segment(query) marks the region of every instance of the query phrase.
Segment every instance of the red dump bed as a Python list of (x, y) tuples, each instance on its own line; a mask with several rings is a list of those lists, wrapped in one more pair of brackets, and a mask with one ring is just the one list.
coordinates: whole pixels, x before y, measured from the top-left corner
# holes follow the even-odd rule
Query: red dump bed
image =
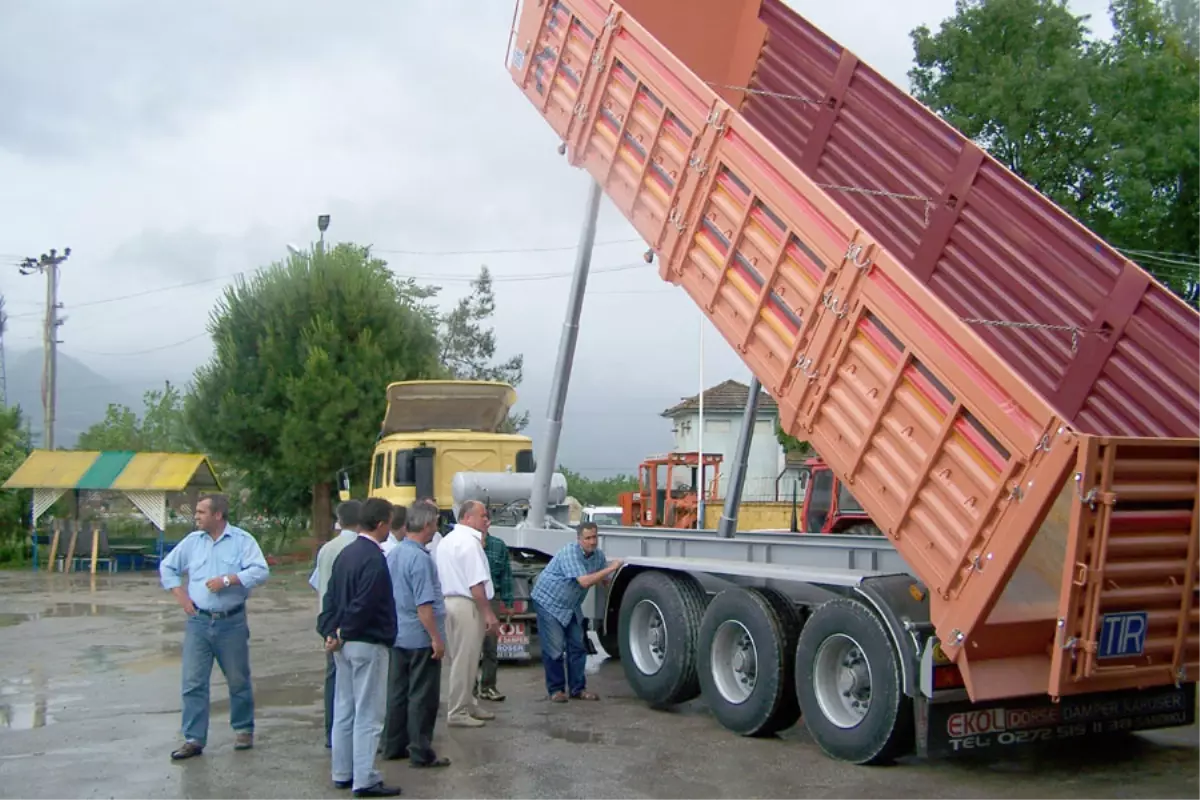
[(741, 111), (778, 149), (818, 183), (875, 189), (929, 199), (925, 201), (834, 191), (833, 198), (914, 275), (960, 316), (979, 320), (1070, 326), (1080, 331), (1075, 352), (1069, 332), (983, 325), (978, 334), (1066, 419), (1083, 432), (1132, 436), (1195, 436), (1200, 422), (1200, 319), (1197, 312), (915, 100), (778, 0), (762, 0), (758, 18), (765, 27), (765, 41), (752, 75), (736, 76), (738, 84), (774, 94), (747, 94)]
[[(1047, 692), (1059, 695), (1194, 679), (1200, 664), (1200, 538), (1200, 443), (1197, 439), (1197, 314), (932, 115), (773, 0), (524, 0), (510, 49), (509, 70), (516, 83), (567, 145), (568, 160), (586, 169), (658, 254), (660, 275), (686, 290), (777, 401), (784, 430), (813, 443), (921, 579), (936, 631), (975, 699)], [(1127, 650), (1108, 650), (1114, 625), (1140, 632)], [(784, 100), (742, 90), (750, 84), (795, 97)], [(888, 191), (902, 198), (836, 188)]]

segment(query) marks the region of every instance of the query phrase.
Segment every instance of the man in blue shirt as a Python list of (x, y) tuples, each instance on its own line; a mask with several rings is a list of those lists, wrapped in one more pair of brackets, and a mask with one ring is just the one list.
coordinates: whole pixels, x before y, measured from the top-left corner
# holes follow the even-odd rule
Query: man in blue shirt
[[(596, 694), (586, 690), (585, 666), (587, 653), (584, 640), (582, 602), (590, 588), (606, 580), (620, 568), (622, 562), (618, 559), (606, 562), (604, 554), (598, 547), (598, 529), (595, 523), (588, 521), (580, 525), (576, 542), (567, 545), (560, 549), (536, 579), (531, 597), (536, 613), (547, 690), (553, 702), (567, 702), (568, 696), (565, 690), (569, 681), (569, 696), (574, 699), (599, 700)], [(566, 677), (563, 670), (564, 654), (566, 663)]]
[(445, 649), (445, 603), (434, 560), (426, 549), (438, 528), (438, 508), (429, 501), (417, 501), (407, 510), (405, 538), (387, 554), (388, 569), (391, 576), (397, 619), (397, 634), (393, 654), (394, 676), (389, 689), (387, 726), (384, 732), (383, 757), (388, 760), (408, 757), (413, 767), (444, 767), (450, 764), (449, 759), (437, 757), (431, 743), (439, 706), (441, 667)]
[[(199, 499), (194, 516), (197, 530), (179, 542), (160, 563), (161, 586), (172, 593), (188, 616), (182, 655), (182, 732), (186, 742), (170, 755), (177, 761), (202, 754), (208, 734), (210, 678), (215, 657), (225, 676), (230, 694), (230, 722), (235, 734), (235, 749), (244, 750), (253, 746), (254, 708), (248, 645), (249, 635), (245, 605), (252, 589), (266, 581), (270, 571), (257, 541), (247, 532), (228, 523), (228, 498), (216, 493)], [(188, 583), (184, 589), (180, 574), (187, 573)]]

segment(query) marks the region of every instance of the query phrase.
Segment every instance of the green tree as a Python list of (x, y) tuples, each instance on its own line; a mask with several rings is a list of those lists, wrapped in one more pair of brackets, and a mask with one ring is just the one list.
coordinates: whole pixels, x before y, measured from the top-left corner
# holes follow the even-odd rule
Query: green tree
[(1195, 256), (1169, 257), (1166, 253), (1196, 254), (1200, 249), (1200, 208), (1197, 201), (1197, 174), (1200, 169), (1200, 109), (1194, 32), (1181, 27), (1195, 17), (1196, 0), (1114, 0), (1109, 8), (1116, 33), (1108, 43), (1090, 38), (1085, 18), (1072, 14), (1065, 0), (956, 0), (956, 12), (934, 33), (924, 25), (912, 31), (916, 66), (909, 72), (914, 95), (1003, 163), (1106, 240), (1124, 250), (1150, 252), (1135, 259), (1181, 294), (1195, 278)]
[[(0, 493), (0, 562), (16, 559), (22, 559), (28, 530), (29, 512), (32, 496), (31, 490), (8, 490)], [(0, 483), (8, 479), (26, 459), (31, 451), (29, 432), (19, 407), (0, 408)]]
[(196, 444), (188, 432), (184, 412), (184, 397), (168, 380), (162, 390), (148, 390), (143, 396), (144, 407), (141, 417), (124, 404), (110, 404), (107, 409), (105, 419), (93, 425), (80, 435), (76, 445), (78, 450), (129, 450), (147, 452), (194, 452)]
[[(499, 363), (495, 363), (496, 341), (494, 330), (486, 325), (495, 312), (495, 298), (491, 273), (486, 265), (481, 267), (478, 277), (472, 280), (470, 293), (459, 300), (455, 306), (438, 319), (439, 361), (449, 377), (461, 380), (501, 381), (517, 387), (523, 378), (523, 355), (517, 354)], [(521, 414), (510, 414), (505, 428), (510, 432), (519, 432), (527, 426), (529, 419), (528, 411)]]
[(805, 457), (812, 456), (815, 452), (810, 442), (800, 440), (786, 433), (783, 429), (779, 420), (775, 420), (775, 432), (777, 440), (786, 453), (791, 454), (798, 454)]
[(197, 371), (185, 416), (206, 450), (240, 472), (255, 498), (255, 505), (270, 514), (289, 515), (309, 505), (314, 533), (324, 539), (331, 527), (331, 489), (340, 469), (362, 469), (378, 436), (387, 382), (426, 378), (437, 373), (437, 341), (426, 300), (430, 294), (410, 282), (398, 282), (383, 260), (371, 257), (368, 249), (344, 243), (331, 250), (293, 256), (285, 263), (276, 263), (228, 288), (210, 316), (209, 329), (216, 349), (211, 360)]
[(638, 485), (636, 476), (620, 475), (602, 479), (590, 479), (561, 465), (556, 470), (563, 474), (567, 481), (567, 492), (584, 506), (610, 506), (618, 504), (619, 495), (624, 492), (637, 490)]

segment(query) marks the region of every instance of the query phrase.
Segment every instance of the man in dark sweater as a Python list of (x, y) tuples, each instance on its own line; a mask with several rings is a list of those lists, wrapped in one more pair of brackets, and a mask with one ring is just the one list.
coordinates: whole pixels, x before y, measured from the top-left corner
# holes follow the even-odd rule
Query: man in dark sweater
[(326, 650), (335, 653), (335, 705), (332, 744), (332, 778), (337, 789), (353, 788), (354, 797), (394, 797), (401, 793), (399, 788), (386, 786), (374, 764), (385, 715), (389, 652), (396, 638), (397, 626), (392, 584), (381, 547), (389, 532), (391, 504), (380, 498), (372, 498), (363, 503), (359, 536), (342, 550), (334, 562), (317, 629), (325, 639)]

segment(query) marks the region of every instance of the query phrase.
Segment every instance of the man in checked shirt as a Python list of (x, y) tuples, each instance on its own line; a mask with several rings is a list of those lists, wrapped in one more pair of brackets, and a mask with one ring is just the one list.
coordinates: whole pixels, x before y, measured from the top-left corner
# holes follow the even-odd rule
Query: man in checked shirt
[[(568, 702), (567, 688), (571, 699), (598, 700), (598, 695), (586, 689), (585, 665), (587, 652), (584, 641), (582, 602), (590, 588), (610, 578), (622, 565), (620, 558), (607, 561), (598, 546), (598, 527), (591, 521), (580, 524), (576, 541), (561, 548), (538, 577), (531, 595), (536, 613), (548, 694), (553, 702)], [(566, 663), (566, 676), (563, 669), (564, 655)]]
[[(514, 588), (510, 556), (507, 544), (497, 537), (485, 533), (483, 545), (487, 558), (495, 592), (494, 609), (499, 615), (512, 613)], [(497, 651), (498, 633), (487, 633), (484, 639), (481, 655), (480, 675), (476, 695), (481, 698), (492, 701), (503, 701), (506, 696), (497, 690), (498, 655)]]

